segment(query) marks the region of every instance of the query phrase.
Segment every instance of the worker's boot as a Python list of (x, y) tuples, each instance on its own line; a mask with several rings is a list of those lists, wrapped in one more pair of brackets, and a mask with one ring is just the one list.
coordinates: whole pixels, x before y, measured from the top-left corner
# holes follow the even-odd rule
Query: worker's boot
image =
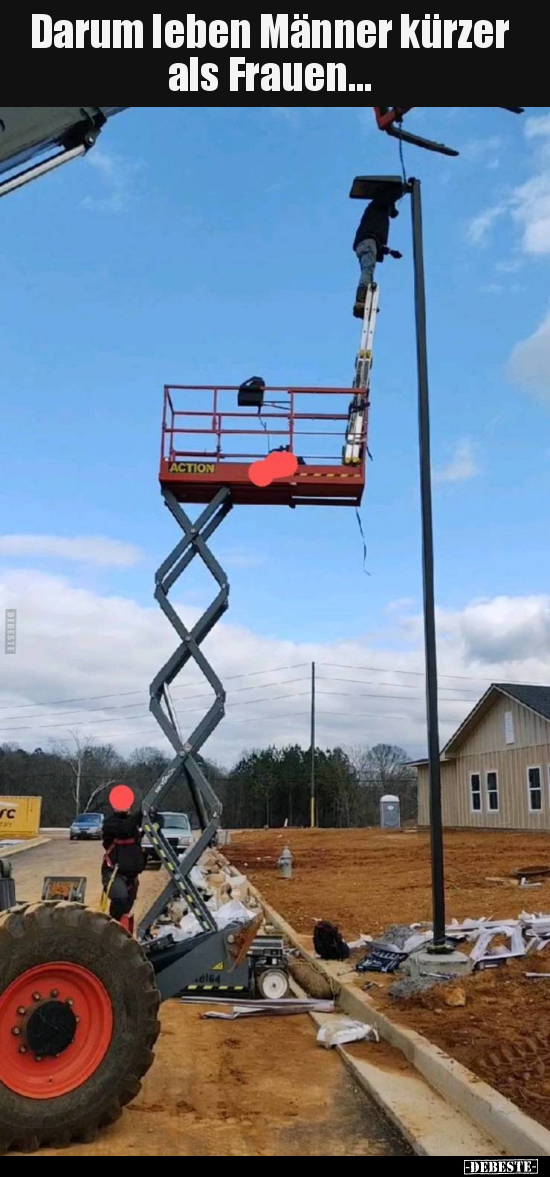
[(363, 284), (360, 284), (357, 290), (355, 304), (353, 310), (354, 317), (361, 319), (364, 317), (367, 290), (367, 286)]

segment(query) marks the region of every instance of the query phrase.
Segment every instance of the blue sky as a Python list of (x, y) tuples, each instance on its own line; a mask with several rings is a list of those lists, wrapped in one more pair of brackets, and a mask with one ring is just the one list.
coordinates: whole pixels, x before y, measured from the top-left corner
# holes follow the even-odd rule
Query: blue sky
[[(67, 593), (72, 605), (93, 601), (93, 626), (119, 606), (121, 644), (130, 616), (150, 619), (152, 572), (177, 538), (156, 484), (163, 383), (236, 383), (258, 371), (272, 384), (351, 385), (359, 328), (350, 313), (358, 270), (351, 246), (362, 205), (347, 198), (354, 174), (399, 172), (397, 145), (375, 130), (369, 108), (143, 109), (131, 110), (113, 120), (88, 158), (1, 201), (3, 427), (0, 436), (3, 601), (20, 607), (20, 656), (3, 662), (1, 687), (8, 705), (87, 694), (87, 681), (108, 693), (115, 668), (120, 689), (154, 664), (156, 637), (142, 665), (133, 665), (136, 634), (128, 627), (128, 653), (116, 646), (121, 667), (88, 652), (77, 662), (62, 641), (53, 668), (50, 646), (57, 624), (45, 603)], [(451, 143), (462, 151), (457, 161), (407, 148), (407, 170), (423, 179), (428, 295), (438, 599), (444, 670), (472, 676), (472, 693), (497, 671), (544, 681), (550, 655), (548, 508), (550, 485), (550, 338), (548, 271), (550, 252), (550, 116), (547, 108), (532, 109), (523, 120), (491, 108), (421, 108), (412, 119), (419, 132)], [(354, 511), (236, 508), (215, 542), (233, 582), (229, 623), (240, 636), (228, 668), (237, 674), (243, 633), (250, 637), (259, 666), (276, 667), (278, 647), (335, 662), (341, 649), (352, 667), (375, 658), (380, 673), (421, 669), (418, 614), (421, 608), (415, 358), (409, 211), (405, 203), (392, 237), (405, 259), (380, 268), (381, 304), (373, 370), (369, 480), (361, 514), (368, 544), (368, 577), (363, 572), (362, 546)], [(208, 598), (209, 583), (199, 577), (182, 596), (192, 611)], [(416, 750), (423, 745), (421, 709), (402, 734)], [(303, 737), (285, 722), (265, 738)], [(509, 647), (510, 619), (528, 636)], [(346, 738), (372, 738), (361, 722)], [(444, 725), (461, 719), (462, 695)], [(337, 723), (327, 726), (326, 741), (342, 737)], [(465, 620), (477, 609), (474, 639)], [(238, 732), (224, 754), (238, 751)]]

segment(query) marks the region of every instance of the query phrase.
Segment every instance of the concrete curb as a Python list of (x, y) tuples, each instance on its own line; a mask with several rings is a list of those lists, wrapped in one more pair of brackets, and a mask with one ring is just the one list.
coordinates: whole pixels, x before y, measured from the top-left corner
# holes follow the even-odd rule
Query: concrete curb
[[(336, 1047), (337, 1051), (354, 1081), (379, 1107), (413, 1149), (416, 1155), (427, 1156), (492, 1157), (506, 1155), (504, 1151), (431, 1087), (418, 1071), (404, 1060), (398, 1069), (359, 1057), (344, 1047)], [(326, 1015), (310, 1012), (310, 1017), (319, 1029), (323, 1024), (341, 1021), (341, 1014)], [(301, 996), (307, 996), (294, 980), (291, 987)], [(375, 1046), (374, 1053), (380, 1048)]]
[(51, 839), (48, 837), (38, 837), (18, 846), (8, 846), (3, 850), (0, 842), (0, 857), (7, 858), (38, 847), (48, 843)]
[[(263, 898), (261, 893), (250, 883), (251, 891), (261, 904), (268, 918), (304, 956), (311, 963), (324, 974), (336, 990), (341, 1010), (355, 1019), (369, 1022), (377, 1028), (382, 1038), (398, 1049), (437, 1092), (481, 1131), (510, 1156), (550, 1156), (550, 1132), (520, 1110), (517, 1106), (417, 1032), (393, 1022), (370, 1001), (367, 995), (346, 982), (344, 978), (350, 969), (319, 960), (303, 944), (297, 933)], [(404, 1125), (401, 1130), (409, 1138)], [(377, 1098), (375, 1090), (369, 1092)]]

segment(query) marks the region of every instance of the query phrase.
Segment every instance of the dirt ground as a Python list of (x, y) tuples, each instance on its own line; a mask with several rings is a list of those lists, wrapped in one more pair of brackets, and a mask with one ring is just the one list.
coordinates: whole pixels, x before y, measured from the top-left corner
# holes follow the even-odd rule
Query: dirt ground
[(59, 1151), (43, 1150), (38, 1156), (62, 1155), (149, 1156), (155, 1155), (218, 1156), (248, 1155), (295, 1156), (411, 1155), (409, 1150), (352, 1083), (338, 1057), (316, 1046), (314, 1024), (306, 1017), (225, 1024), (201, 1020), (198, 1010), (171, 1002), (162, 1007), (162, 1031), (154, 1066), (145, 1081), (142, 1093), (113, 1128), (107, 1130), (94, 1146), (86, 1145)]
[[(41, 1150), (36, 1156), (150, 1156), (155, 1155), (218, 1156), (249, 1155), (296, 1156), (410, 1156), (410, 1149), (377, 1110), (353, 1084), (338, 1057), (317, 1046), (314, 1026), (308, 1016), (227, 1023), (202, 1020), (199, 1008), (166, 1002), (161, 1011), (162, 1029), (153, 1066), (136, 1101), (127, 1108), (119, 1122), (104, 1133), (96, 1143), (59, 1150)], [(19, 898), (32, 901), (40, 897), (42, 877), (47, 873), (87, 874), (89, 881), (88, 902), (95, 903), (99, 897), (99, 867), (101, 852), (98, 844), (53, 842), (12, 858)], [(160, 874), (148, 873), (143, 877), (140, 906), (151, 899), (165, 880)]]
[[(320, 917), (337, 923), (346, 937), (353, 940), (361, 933), (376, 935), (393, 923), (410, 923), (431, 919), (429, 837), (422, 833), (384, 833), (372, 830), (326, 831), (248, 831), (236, 835), (228, 852), (234, 864), (243, 870), (271, 903), (303, 937), (311, 937), (313, 920)], [(465, 981), (466, 1006), (451, 1009), (444, 1002), (444, 987), (398, 1005), (384, 990), (373, 990), (375, 1001), (397, 1019), (421, 1032), (550, 1128), (550, 980), (525, 979), (525, 971), (550, 971), (550, 946), (545, 952), (488, 973), (476, 973)], [(516, 917), (522, 910), (550, 912), (550, 880), (534, 890), (488, 882), (488, 876), (506, 877), (516, 870), (550, 863), (550, 837), (546, 835), (450, 831), (446, 833), (447, 919), (473, 917)], [(288, 842), (294, 858), (293, 880), (280, 880), (276, 863), (282, 847)], [(357, 985), (365, 982), (355, 974)]]

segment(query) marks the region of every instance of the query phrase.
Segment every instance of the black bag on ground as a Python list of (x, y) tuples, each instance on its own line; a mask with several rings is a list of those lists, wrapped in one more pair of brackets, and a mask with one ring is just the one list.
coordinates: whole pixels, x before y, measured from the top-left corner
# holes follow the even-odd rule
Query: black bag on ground
[(350, 950), (348, 945), (343, 938), (337, 927), (329, 922), (323, 922), (316, 923), (313, 936), (315, 952), (323, 960), (328, 960), (343, 961), (349, 958), (350, 954)]

